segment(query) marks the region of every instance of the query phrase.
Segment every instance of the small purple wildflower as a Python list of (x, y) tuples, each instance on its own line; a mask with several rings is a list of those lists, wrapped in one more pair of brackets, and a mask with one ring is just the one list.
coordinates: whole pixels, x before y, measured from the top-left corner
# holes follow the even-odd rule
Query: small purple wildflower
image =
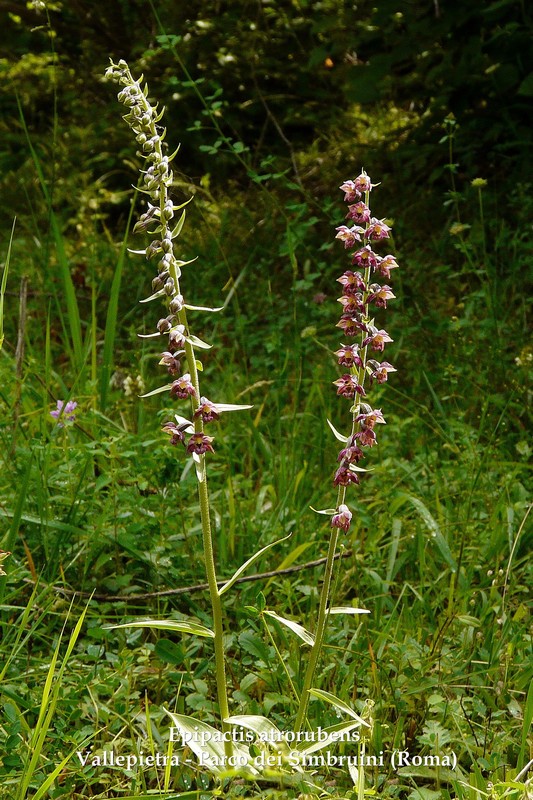
[(71, 401), (65, 402), (61, 400), (58, 400), (56, 409), (50, 412), (50, 415), (58, 421), (58, 426), (63, 428), (65, 424), (72, 423), (75, 421), (75, 416), (74, 412), (78, 405), (76, 401)]

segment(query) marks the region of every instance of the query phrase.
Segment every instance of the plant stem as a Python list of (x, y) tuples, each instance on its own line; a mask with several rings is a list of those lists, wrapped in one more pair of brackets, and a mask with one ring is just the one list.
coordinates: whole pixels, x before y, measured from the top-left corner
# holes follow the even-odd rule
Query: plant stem
[(328, 616), (328, 609), (327, 609), (339, 530), (332, 527), (324, 574), (324, 578), (320, 598), (319, 609), (314, 644), (311, 649), (298, 709), (294, 727), (296, 731), (300, 731), (305, 721), (309, 699), (309, 690), (311, 689), (316, 667), (321, 650)]
[[(223, 636), (222, 604), (217, 585), (209, 507), (207, 481), (205, 471), (203, 471), (203, 480), (198, 482), (198, 492), (199, 496), (206, 575), (209, 586), (209, 591), (211, 602), (213, 619), (215, 658), (215, 665), (217, 692), (222, 728), (223, 732), (230, 731), (231, 727), (226, 721), (230, 714), (227, 693)], [(233, 749), (231, 740), (224, 742), (225, 753), (228, 757), (232, 755)], [(202, 460), (206, 457), (200, 456)]]

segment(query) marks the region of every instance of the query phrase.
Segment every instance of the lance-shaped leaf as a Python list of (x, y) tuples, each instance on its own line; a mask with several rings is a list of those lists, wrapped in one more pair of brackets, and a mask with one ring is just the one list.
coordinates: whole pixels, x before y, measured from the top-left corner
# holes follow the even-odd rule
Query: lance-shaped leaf
[(176, 258), (176, 264), (180, 267), (182, 267), (190, 264), (195, 262), (198, 258), (198, 256), (195, 256), (195, 257), (187, 261), (177, 260)]
[(173, 384), (167, 384), (167, 385), (160, 387), (140, 396), (140, 398), (146, 398), (161, 393), (168, 391), (171, 389)]
[(230, 717), (225, 720), (229, 724), (245, 728), (253, 731), (263, 741), (274, 744), (284, 743), (284, 739), (283, 734), (277, 726), (266, 717), (258, 715), (236, 715)]
[(184, 209), (176, 225), (171, 233), (171, 239), (177, 238), (181, 232), (185, 221), (186, 214), (186, 210)]
[(162, 288), (150, 296), (139, 301), (141, 303), (146, 303), (159, 298), (163, 297), (166, 293), (164, 288)]
[(191, 305), (186, 303), (184, 306), (187, 310), (198, 311), (214, 312), (215, 313), (224, 310), (225, 306), (219, 307), (208, 307)]
[(368, 727), (372, 727), (364, 720), (349, 706), (343, 701), (332, 694), (323, 690), (315, 689), (309, 689), (309, 693), (313, 696), (323, 700), (337, 708), (340, 711), (350, 716), (354, 719), (361, 725)]
[[(222, 734), (211, 726), (192, 717), (174, 713), (164, 709), (173, 721), (174, 726), (179, 732), (182, 738), (183, 745), (193, 751), (203, 765), (215, 774), (220, 775), (228, 771), (231, 767), (226, 766), (227, 761), (223, 741)], [(257, 775), (259, 771), (251, 765), (252, 760), (248, 748), (237, 743), (232, 743), (233, 755), (239, 762), (244, 764), (247, 770), (253, 775)]]
[(321, 729), (321, 733), (320, 737), (316, 736), (310, 745), (308, 741), (297, 742), (295, 749), (303, 756), (312, 753), (344, 740), (338, 734), (348, 733), (355, 728), (360, 727), (360, 722), (354, 720), (339, 723)]
[(311, 510), (318, 514), (332, 516), (337, 513), (337, 509), (336, 508), (332, 508), (320, 510), (318, 510), (310, 506)]
[(205, 342), (194, 335), (189, 335), (191, 336), (185, 337), (187, 341), (194, 346), (195, 346), (201, 349), (211, 349), (213, 346)]
[[(213, 403), (218, 412), (222, 413), (234, 411), (247, 410), (253, 408), (253, 405), (226, 404), (222, 403)], [(283, 540), (278, 541), (284, 541)]]
[(237, 570), (234, 574), (219, 590), (219, 595), (221, 595), (231, 588), (241, 575), (266, 552), (273, 547), (290, 538), (291, 534), (281, 539), (267, 545), (258, 551), (252, 556), (242, 565)]
[(366, 609), (362, 609), (351, 607), (331, 607), (328, 611), (329, 614), (346, 614), (350, 615), (367, 614), (371, 612)]
[(344, 443), (346, 443), (350, 437), (342, 434), (336, 429), (330, 421), (331, 420), (327, 419), (327, 422), (335, 437), (340, 441)]
[(178, 620), (158, 620), (150, 619), (109, 626), (104, 626), (108, 629), (131, 628), (147, 628), (174, 632), (179, 633), (184, 633), (211, 638), (215, 637), (214, 632), (208, 628), (198, 623), (188, 620), (184, 621)]
[(272, 611), (266, 610), (262, 612), (263, 614), (272, 618), (289, 629), (308, 645), (313, 646), (315, 641), (311, 633), (304, 628), (303, 626), (296, 622), (283, 617)]

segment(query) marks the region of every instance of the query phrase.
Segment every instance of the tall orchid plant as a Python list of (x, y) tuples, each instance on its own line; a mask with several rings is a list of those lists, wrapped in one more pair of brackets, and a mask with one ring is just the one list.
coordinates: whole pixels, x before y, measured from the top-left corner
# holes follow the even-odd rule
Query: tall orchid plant
[(356, 179), (344, 182), (341, 186), (348, 209), (346, 218), (353, 223), (350, 227), (342, 225), (337, 228), (336, 239), (343, 241), (345, 249), (352, 250), (351, 264), (357, 271), (347, 270), (337, 279), (342, 287), (342, 296), (338, 299), (343, 309), (337, 326), (351, 343), (342, 343), (336, 353), (338, 363), (346, 372), (333, 383), (337, 388), (337, 395), (350, 401), (351, 426), (349, 435), (340, 434), (330, 422), (333, 433), (343, 446), (338, 455), (338, 465), (332, 483), (337, 489), (336, 507), (319, 512), (331, 515), (331, 534), (321, 594), (314, 642), (308, 663), (295, 724), (297, 730), (304, 724), (311, 689), (330, 611), (328, 607), (335, 555), (340, 531), (349, 532), (353, 514), (346, 502), (348, 486), (360, 483), (359, 475), (366, 470), (359, 465), (367, 450), (377, 444), (376, 425), (386, 423), (381, 410), (372, 408), (367, 401), (366, 381), (384, 383), (395, 369), (390, 363), (372, 357), (382, 353), (386, 344), (393, 341), (386, 331), (377, 327), (373, 316), (376, 309), (387, 308), (387, 301), (395, 297), (389, 285), (374, 282), (376, 275), (387, 280), (398, 265), (393, 255), (379, 256), (372, 248), (389, 237), (391, 228), (385, 221), (373, 217), (369, 205), (370, 194), (375, 185), (364, 170)]
[[(134, 79), (125, 60), (109, 66), (106, 76), (121, 87), (117, 98), (128, 108), (124, 118), (132, 130), (145, 163), (138, 191), (148, 196), (147, 208), (134, 227), (134, 233), (147, 233), (152, 239), (145, 249), (133, 251), (157, 265), (150, 296), (143, 302), (163, 300), (166, 314), (157, 322), (156, 331), (145, 336), (166, 340), (159, 364), (167, 370), (171, 381), (143, 396), (166, 393), (175, 400), (189, 403), (189, 416), (176, 415), (162, 426), (172, 445), (182, 446), (195, 462), (203, 537), (203, 549), (212, 610), (212, 630), (192, 620), (146, 620), (115, 627), (151, 627), (208, 637), (214, 640), (216, 681), (221, 731), (186, 716), (169, 712), (172, 720), (204, 766), (219, 774), (232, 765), (243, 768), (252, 776), (261, 774), (256, 766), (265, 764), (252, 758), (252, 752), (234, 732), (234, 727), (244, 728), (275, 749), (276, 765), (283, 769), (288, 751), (284, 733), (266, 718), (257, 716), (230, 717), (226, 680), (221, 597), (256, 560), (278, 542), (259, 549), (223, 586), (217, 579), (211, 527), (206, 459), (214, 450), (214, 438), (205, 429), (224, 412), (251, 407), (213, 402), (201, 393), (199, 373), (203, 370), (195, 352), (211, 347), (191, 332), (187, 312), (223, 310), (192, 305), (181, 292), (182, 269), (192, 262), (178, 259), (174, 246), (184, 224), (187, 203), (176, 205), (171, 195), (173, 181), (172, 162), (176, 154), (166, 155), (165, 130), (160, 124), (163, 113), (149, 102), (147, 86)], [(374, 324), (371, 309), (384, 307), (394, 295), (388, 286), (371, 282), (375, 273), (387, 278), (397, 265), (392, 256), (379, 257), (371, 250), (374, 243), (389, 237), (389, 225), (372, 217), (367, 203), (373, 186), (364, 171), (357, 179), (343, 184), (352, 227), (340, 226), (337, 235), (353, 253), (352, 263), (359, 271), (347, 271), (338, 279), (343, 288), (341, 320), (338, 324), (348, 340), (360, 336), (360, 343), (342, 344), (336, 356), (346, 371), (335, 383), (338, 395), (350, 399), (351, 429), (347, 437), (330, 427), (343, 445), (333, 482), (337, 490), (337, 507), (321, 512), (331, 514), (331, 535), (315, 635), (296, 623), (263, 608), (261, 613), (289, 627), (311, 650), (296, 719), (296, 732), (304, 729), (310, 693), (349, 714), (350, 720), (326, 730), (326, 737), (298, 751), (302, 757), (337, 740), (339, 735), (369, 724), (331, 694), (311, 688), (326, 629), (331, 580), (339, 532), (349, 530), (352, 514), (346, 502), (347, 486), (359, 482), (360, 462), (366, 450), (376, 443), (375, 425), (385, 421), (381, 412), (366, 403), (365, 380), (383, 383), (394, 368), (387, 362), (370, 357), (371, 351), (380, 353), (391, 338)], [(338, 611), (360, 611), (352, 609), (334, 609)]]

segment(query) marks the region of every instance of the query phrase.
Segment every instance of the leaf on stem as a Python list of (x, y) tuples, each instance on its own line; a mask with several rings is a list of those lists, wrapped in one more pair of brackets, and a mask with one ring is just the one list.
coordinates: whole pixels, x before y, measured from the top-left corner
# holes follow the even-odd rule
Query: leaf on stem
[(357, 721), (361, 725), (368, 727), (372, 727), (364, 720), (349, 706), (343, 701), (338, 698), (334, 695), (326, 691), (312, 688), (313, 689), (309, 689), (309, 694), (320, 699), (321, 699), (337, 708), (340, 711), (347, 714)]
[(172, 384), (167, 384), (167, 385), (160, 387), (140, 396), (143, 399), (154, 395), (168, 391), (172, 388)]
[(167, 620), (158, 620), (150, 619), (109, 626), (105, 626), (106, 629), (132, 628), (146, 628), (169, 631), (180, 633), (184, 633), (211, 638), (215, 638), (214, 632), (208, 628), (198, 623), (191, 621)]
[(219, 590), (219, 595), (221, 595), (231, 588), (241, 575), (263, 554), (273, 547), (290, 538), (291, 534), (281, 539), (267, 545), (258, 551), (252, 556), (242, 565), (237, 570), (234, 574)]
[(335, 437), (340, 441), (344, 443), (346, 443), (350, 437), (342, 434), (336, 429), (330, 421), (331, 420), (327, 419), (327, 422)]
[(289, 629), (308, 645), (313, 646), (316, 641), (310, 632), (306, 630), (303, 626), (296, 622), (283, 617), (272, 611), (266, 610), (262, 612), (263, 614), (272, 618)]

